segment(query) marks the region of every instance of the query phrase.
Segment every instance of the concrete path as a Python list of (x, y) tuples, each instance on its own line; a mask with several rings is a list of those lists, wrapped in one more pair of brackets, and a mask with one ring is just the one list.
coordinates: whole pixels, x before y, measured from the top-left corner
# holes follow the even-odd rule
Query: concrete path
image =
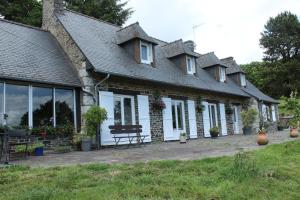
[[(232, 136), (221, 137), (217, 139), (200, 139), (188, 141), (186, 144), (179, 144), (179, 142), (173, 142), (145, 145), (147, 146), (141, 148), (121, 149), (108, 148), (97, 151), (85, 152), (74, 152), (63, 154), (49, 154), (42, 157), (31, 157), (26, 160), (14, 161), (13, 164), (18, 164), (27, 165), (35, 167), (40, 167), (38, 166), (46, 167), (93, 163), (123, 163), (146, 162), (152, 160), (185, 160), (200, 159), (208, 157), (214, 157), (228, 155), (233, 155), (241, 150), (248, 151), (264, 147), (256, 145), (256, 135), (245, 136), (243, 135), (234, 135)], [(284, 142), (294, 140), (289, 137), (288, 130), (279, 132), (268, 134), (269, 144), (283, 143)]]

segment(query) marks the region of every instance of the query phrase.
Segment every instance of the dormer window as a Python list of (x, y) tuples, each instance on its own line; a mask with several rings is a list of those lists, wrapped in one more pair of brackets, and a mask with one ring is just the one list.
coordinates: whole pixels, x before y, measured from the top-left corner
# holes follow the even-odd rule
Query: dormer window
[(240, 74), (240, 78), (241, 86), (244, 87), (246, 86), (246, 81), (245, 74)]
[(225, 82), (226, 80), (226, 69), (224, 67), (220, 67), (220, 82)]
[(187, 74), (191, 74), (191, 75), (196, 73), (195, 66), (195, 58), (191, 57), (188, 57), (188, 55), (186, 60), (187, 70)]
[(141, 42), (140, 45), (140, 51), (141, 59), (141, 63), (147, 64), (151, 64), (153, 61), (152, 44), (144, 42)]

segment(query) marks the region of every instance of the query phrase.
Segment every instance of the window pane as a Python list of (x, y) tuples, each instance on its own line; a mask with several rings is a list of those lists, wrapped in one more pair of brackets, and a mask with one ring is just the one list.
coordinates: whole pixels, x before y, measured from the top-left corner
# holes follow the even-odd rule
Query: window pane
[(0, 83), (0, 125), (3, 125), (3, 92), (4, 84), (2, 83)]
[(115, 97), (114, 100), (114, 121), (115, 125), (122, 125), (121, 116), (121, 99), (117, 97)]
[(52, 125), (53, 119), (53, 91), (51, 88), (47, 88), (33, 87), (33, 127), (37, 127), (45, 125)]
[(173, 125), (173, 129), (176, 129), (177, 128), (176, 123), (176, 115), (175, 106), (176, 105), (172, 104), (172, 115)]
[(12, 126), (28, 126), (28, 110), (29, 99), (28, 90), (28, 86), (24, 86), (16, 85), (6, 84), (6, 114), (8, 115), (7, 120), (7, 125)]
[(212, 110), (211, 109), (212, 115), (212, 123), (213, 127), (216, 127), (216, 119), (215, 106), (211, 106)]
[(132, 113), (132, 109), (131, 98), (124, 98), (124, 115), (125, 125), (131, 125), (133, 124), (132, 115), (133, 117)]
[(73, 99), (73, 92), (72, 90), (62, 89), (56, 89), (55, 92), (55, 97), (56, 103), (55, 101), (56, 117), (56, 124), (57, 126), (64, 125), (67, 123), (72, 123), (73, 125), (74, 113), (73, 108), (74, 104)]
[(178, 129), (181, 130), (183, 129), (182, 112), (182, 103), (178, 103), (177, 106), (177, 113), (178, 117), (177, 115), (178, 119)]
[(142, 60), (148, 60), (148, 51), (147, 46), (143, 45), (141, 45), (142, 55), (141, 54)]

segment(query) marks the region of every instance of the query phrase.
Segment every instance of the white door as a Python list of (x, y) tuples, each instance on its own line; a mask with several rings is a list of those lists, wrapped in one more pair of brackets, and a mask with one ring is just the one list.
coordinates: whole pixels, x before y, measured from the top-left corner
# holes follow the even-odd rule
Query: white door
[(218, 121), (217, 112), (217, 108), (216, 104), (213, 104), (209, 103), (208, 106), (209, 115), (210, 123), (210, 128), (218, 127)]
[(189, 126), (190, 138), (194, 139), (198, 137), (197, 134), (197, 126), (196, 117), (195, 106), (195, 102), (191, 100), (189, 100), (187, 101), (188, 107), (188, 112)]
[(173, 134), (173, 140), (179, 140), (180, 136), (180, 133), (186, 132), (185, 123), (185, 118), (184, 105), (184, 101), (178, 100), (172, 100), (172, 116)]
[(233, 119), (233, 126), (234, 134), (238, 134), (240, 133), (239, 128), (239, 107), (237, 106), (233, 106), (233, 117), (232, 115)]
[(139, 125), (142, 125), (142, 135), (146, 135), (149, 136), (145, 138), (144, 142), (151, 142), (151, 138), (150, 123), (149, 105), (149, 103), (148, 96), (140, 95), (137, 96), (138, 102), (138, 111), (139, 121)]
[(168, 141), (173, 140), (173, 136), (172, 119), (172, 103), (170, 98), (162, 98), (162, 102), (163, 101), (165, 105), (165, 109), (163, 111), (163, 127), (164, 141)]
[(208, 102), (203, 101), (202, 104), (204, 106), (204, 110), (202, 112), (203, 120), (204, 136), (205, 137), (210, 137), (210, 131), (209, 133), (210, 127), (210, 122), (209, 109)]
[(221, 128), (221, 132), (222, 136), (226, 136), (227, 134), (227, 127), (226, 118), (225, 107), (224, 103), (220, 103), (219, 105), (220, 113)]

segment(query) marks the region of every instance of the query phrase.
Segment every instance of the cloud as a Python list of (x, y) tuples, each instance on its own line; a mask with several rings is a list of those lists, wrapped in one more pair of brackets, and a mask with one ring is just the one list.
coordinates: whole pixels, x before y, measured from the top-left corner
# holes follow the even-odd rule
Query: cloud
[[(228, 1), (217, 0), (129, 0), (128, 7), (132, 7), (135, 11), (131, 18), (128, 21), (126, 25), (139, 21), (144, 30), (150, 35), (159, 39), (170, 42), (181, 38), (185, 40), (191, 39), (196, 41), (197, 47), (197, 52), (204, 53), (214, 51), (218, 57), (223, 58), (223, 57), (232, 56), (240, 63), (246, 63), (261, 60), (263, 56), (263, 50), (259, 45), (260, 32), (264, 30), (264, 25), (271, 16), (275, 16), (279, 13), (288, 10), (295, 14), (299, 15), (300, 11), (300, 0), (250, 0), (246, 1), (234, 0), (226, 0)], [(193, 26), (201, 24), (195, 30), (195, 35), (193, 32)]]

